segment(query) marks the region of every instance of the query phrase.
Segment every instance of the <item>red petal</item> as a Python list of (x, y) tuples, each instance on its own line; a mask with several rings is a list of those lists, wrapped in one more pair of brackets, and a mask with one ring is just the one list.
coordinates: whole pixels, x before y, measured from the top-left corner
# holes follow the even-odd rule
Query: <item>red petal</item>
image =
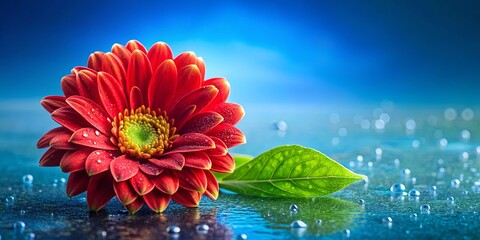
[(135, 201), (128, 205), (125, 205), (125, 208), (130, 212), (128, 213), (133, 214), (135, 213), (141, 209), (144, 203), (144, 200), (140, 197), (135, 200)]
[(157, 159), (154, 158), (148, 159), (150, 162), (160, 167), (170, 169), (177, 170), (181, 170), (183, 167), (185, 163), (185, 159), (183, 155), (178, 153), (173, 153), (175, 154), (168, 154), (161, 157)]
[(74, 172), (70, 174), (66, 185), (66, 190), (68, 197), (72, 197), (81, 193), (85, 192), (87, 189), (90, 178), (89, 177), (86, 173), (85, 171), (77, 171), (79, 172)]
[(74, 151), (70, 151), (66, 152), (62, 158), (60, 163), (60, 167), (63, 172), (75, 172), (80, 171), (85, 169), (85, 161), (92, 151), (91, 149), (79, 149), (81, 150)]
[(65, 133), (60, 133), (53, 137), (50, 142), (50, 146), (54, 148), (61, 149), (70, 150), (74, 150), (78, 149), (78, 146), (74, 144), (69, 142), (71, 135), (71, 133), (63, 132)]
[(50, 148), (44, 153), (39, 162), (39, 165), (42, 166), (59, 166), (62, 158), (67, 151), (67, 150), (58, 149), (54, 148)]
[(117, 182), (128, 180), (137, 174), (139, 170), (139, 162), (134, 160), (129, 159), (124, 155), (121, 156), (116, 158), (111, 161), (110, 168), (112, 175)]
[(110, 163), (115, 157), (111, 152), (103, 150), (94, 150), (87, 158), (85, 164), (85, 169), (89, 176), (95, 175), (106, 171), (110, 169)]
[(115, 195), (113, 187), (113, 181), (112, 176), (108, 173), (102, 173), (104, 174), (93, 175), (90, 179), (87, 190), (87, 198), (88, 208), (93, 211), (97, 211), (104, 207)]
[(138, 194), (139, 195), (143, 196), (143, 195), (147, 194), (153, 190), (155, 186), (154, 185), (152, 181), (144, 174), (140, 171), (137, 174), (130, 179), (130, 182), (133, 187), (133, 188)]
[(171, 149), (168, 153), (188, 152), (192, 152), (210, 149), (214, 149), (215, 148), (215, 144), (213, 140), (209, 137), (203, 134), (197, 133), (190, 133), (179, 136), (175, 141), (174, 141)]
[(181, 67), (177, 65), (177, 69), (180, 69), (178, 73), (178, 80), (175, 97), (176, 97), (175, 101), (176, 101), (194, 90), (199, 88), (202, 84), (201, 74), (198, 68), (195, 64), (191, 64), (181, 68)]
[(51, 115), (52, 119), (69, 130), (74, 131), (87, 126), (91, 125), (83, 119), (74, 109), (69, 106), (68, 106), (57, 109)]
[(219, 103), (214, 109), (214, 111), (219, 113), (219, 114), (223, 116), (224, 120), (223, 122), (229, 124), (234, 125), (238, 123), (243, 117), (245, 113), (243, 108), (241, 105), (233, 103)]
[(102, 70), (107, 73), (111, 75), (116, 81), (120, 87), (121, 90), (122, 88), (122, 93), (126, 93), (123, 90), (124, 86), (126, 86), (126, 71), (121, 60), (114, 54), (112, 53), (108, 53), (103, 56)]
[(127, 107), (127, 101), (123, 91), (121, 88), (120, 84), (114, 77), (107, 73), (103, 72), (99, 72), (97, 76), (97, 81), (101, 100), (106, 111), (112, 119), (118, 116), (118, 114), (124, 111)]
[[(140, 89), (142, 93), (147, 91), (149, 81), (152, 75), (152, 71), (150, 63), (145, 53), (139, 50), (132, 51), (132, 53), (127, 70), (127, 91), (131, 91), (129, 90), (136, 86)], [(127, 47), (128, 49), (128, 44)]]
[(152, 69), (155, 69), (166, 60), (168, 59), (172, 59), (173, 55), (171, 50), (169, 46), (166, 43), (162, 42), (157, 42), (150, 48), (147, 55), (151, 63)]
[(186, 189), (186, 190), (197, 191), (202, 193), (205, 192), (207, 185), (207, 179), (205, 175), (204, 170), (194, 168), (190, 168), (186, 167), (178, 174), (179, 179), (180, 187)]
[(95, 101), (99, 100), (99, 96), (98, 91), (96, 80), (96, 73), (94, 73), (89, 70), (80, 70), (76, 75), (76, 82), (78, 90), (80, 95), (93, 100)]
[(130, 97), (129, 101), (130, 103), (130, 109), (136, 109), (142, 106), (143, 104), (143, 95), (140, 89), (136, 86), (132, 88), (129, 95)]
[(156, 176), (163, 172), (163, 168), (160, 167), (152, 163), (144, 161), (145, 162), (141, 162), (139, 166), (140, 170), (149, 175)]
[(81, 128), (73, 133), (70, 139), (70, 142), (80, 145), (88, 147), (97, 149), (110, 150), (119, 150), (118, 146), (113, 145), (108, 136), (104, 135), (97, 130), (93, 128)]
[(179, 180), (175, 171), (164, 171), (163, 173), (156, 177), (152, 179), (152, 181), (157, 189), (169, 195), (172, 195), (178, 190), (179, 186)]
[(177, 67), (177, 69), (181, 69), (188, 65), (197, 63), (196, 62), (196, 56), (194, 52), (189, 51), (182, 53), (175, 58), (174, 61)]
[(37, 143), (37, 148), (45, 148), (50, 146), (50, 142), (53, 137), (60, 133), (71, 133), (70, 131), (63, 127), (58, 127), (48, 131), (45, 135), (40, 138)]
[(205, 171), (205, 173), (207, 180), (207, 188), (204, 194), (210, 198), (214, 200), (215, 200), (218, 198), (219, 190), (219, 185), (215, 176), (209, 171)]
[(175, 118), (171, 118), (178, 121), (175, 122), (175, 126), (178, 128), (181, 128), (185, 122), (189, 119), (189, 117), (193, 115), (194, 112), (196, 112), (196, 105), (191, 105), (186, 107), (177, 114), (176, 114)]
[(123, 206), (128, 205), (135, 201), (138, 197), (138, 195), (133, 188), (129, 181), (115, 182), (114, 180), (113, 184), (114, 190), (116, 194), (117, 197), (122, 204)]
[(134, 50), (139, 50), (145, 54), (147, 54), (147, 50), (146, 49), (139, 41), (135, 40), (131, 40), (126, 44), (126, 48), (132, 52), (136, 51)]
[(196, 64), (200, 72), (201, 80), (203, 81), (205, 77), (205, 63), (203, 59), (204, 58), (198, 57), (196, 59), (195, 65)]
[(198, 114), (197, 114), (189, 119), (181, 128), (179, 132), (180, 134), (191, 133), (202, 133), (206, 132), (210, 130), (219, 124), (223, 121), (223, 117), (218, 113), (214, 112), (203, 112)]
[(96, 103), (91, 100), (84, 97), (78, 96), (73, 96), (68, 98), (67, 98), (66, 102), (74, 109), (88, 122), (94, 127), (104, 134), (109, 135), (111, 127), (111, 123), (108, 120), (108, 115), (103, 108)]
[(214, 105), (225, 102), (228, 98), (230, 91), (230, 85), (228, 81), (224, 78), (212, 78), (203, 82), (203, 86), (211, 85), (215, 86), (218, 90), (218, 94), (215, 99), (214, 99), (210, 105), (212, 107), (208, 107), (209, 111)]
[(149, 208), (158, 213), (162, 212), (165, 210), (169, 203), (171, 196), (161, 192), (162, 191), (154, 190), (149, 193), (143, 197), (143, 198), (145, 202), (149, 207)]
[[(122, 45), (118, 44), (114, 44), (112, 47), (111, 52), (117, 56), (121, 61), (123, 65), (124, 70), (125, 69), (128, 67), (128, 63), (131, 56), (131, 51)], [(123, 85), (124, 88), (126, 88), (126, 85)]]
[(180, 188), (179, 188), (177, 192), (173, 195), (172, 196), (172, 200), (173, 200), (178, 203), (188, 207), (198, 207), (200, 201), (202, 196), (202, 193), (195, 191), (190, 191)]
[(228, 148), (225, 143), (221, 140), (215, 137), (211, 137), (210, 135), (210, 137), (215, 143), (215, 149), (213, 149), (205, 151), (209, 156), (225, 156), (228, 152)]
[(196, 106), (195, 112), (199, 112), (213, 100), (218, 93), (218, 90), (213, 86), (210, 85), (199, 88), (185, 96), (176, 103), (170, 112), (169, 116), (170, 116), (177, 121), (184, 120), (179, 118), (188, 106), (192, 105)]
[(153, 109), (157, 109), (159, 108), (163, 110), (170, 110), (170, 108), (173, 103), (177, 82), (177, 70), (175, 65), (172, 60), (167, 60), (160, 64), (156, 69), (153, 75), (148, 88), (148, 100), (149, 106)]
[(185, 158), (185, 167), (189, 167), (199, 169), (203, 169), (208, 170), (212, 167), (212, 163), (209, 157), (206, 153), (202, 152), (195, 152), (193, 153), (183, 153), (183, 154)]
[(79, 95), (78, 90), (76, 83), (76, 76), (72, 74), (73, 75), (68, 75), (63, 77), (61, 80), (61, 86), (65, 96), (68, 97), (75, 95)]
[(246, 139), (243, 133), (232, 125), (224, 123), (222, 123), (217, 126), (205, 134), (216, 137), (223, 141), (226, 145), (230, 148), (234, 146), (246, 143)]
[(210, 170), (213, 171), (223, 173), (231, 173), (234, 171), (235, 167), (235, 162), (233, 158), (228, 152), (225, 156), (210, 156), (210, 158), (212, 162), (212, 166)]
[(100, 71), (102, 68), (102, 61), (104, 54), (105, 53), (101, 52), (98, 51), (91, 54), (90, 55), (88, 61), (88, 65), (87, 63), (88, 68), (95, 69), (93, 70)]
[(41, 100), (41, 105), (50, 113), (51, 113), (57, 109), (68, 106), (65, 101), (67, 99), (63, 96), (47, 96)]

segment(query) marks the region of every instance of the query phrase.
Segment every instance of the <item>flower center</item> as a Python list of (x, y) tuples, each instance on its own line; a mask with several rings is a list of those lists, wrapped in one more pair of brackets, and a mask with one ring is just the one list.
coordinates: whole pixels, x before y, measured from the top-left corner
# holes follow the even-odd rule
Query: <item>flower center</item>
[(175, 133), (175, 128), (171, 127), (174, 123), (168, 119), (165, 112), (161, 112), (160, 110), (154, 111), (143, 106), (134, 110), (125, 109), (123, 113), (119, 113), (112, 123), (112, 133), (118, 138), (118, 145), (122, 153), (124, 153), (136, 158), (147, 159), (153, 156), (159, 156), (172, 145), (172, 141), (178, 137)]

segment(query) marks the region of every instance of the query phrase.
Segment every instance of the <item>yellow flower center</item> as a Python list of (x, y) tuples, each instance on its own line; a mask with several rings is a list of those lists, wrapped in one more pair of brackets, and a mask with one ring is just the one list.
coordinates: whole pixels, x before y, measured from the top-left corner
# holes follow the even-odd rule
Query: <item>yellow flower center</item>
[(136, 158), (147, 159), (153, 156), (159, 156), (167, 149), (171, 147), (172, 141), (178, 137), (175, 133), (175, 129), (173, 126), (173, 121), (170, 122), (165, 112), (161, 112), (160, 110), (154, 111), (143, 106), (134, 110), (125, 109), (123, 113), (119, 113), (112, 122), (112, 132), (117, 138), (119, 147), (122, 153), (124, 153)]

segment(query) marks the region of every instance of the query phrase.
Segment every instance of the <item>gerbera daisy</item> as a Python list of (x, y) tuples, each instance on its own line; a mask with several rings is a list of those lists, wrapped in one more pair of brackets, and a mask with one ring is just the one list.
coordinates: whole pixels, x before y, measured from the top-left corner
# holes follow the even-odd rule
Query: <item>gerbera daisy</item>
[(192, 52), (185, 52), (174, 58), (168, 45), (161, 42), (155, 43), (148, 51), (139, 41), (131, 40), (125, 46), (114, 44), (110, 53), (96, 52), (91, 54), (88, 60), (88, 67), (74, 67), (70, 74), (63, 77), (61, 83), (64, 96), (46, 96), (40, 103), (61, 126), (48, 131), (38, 142), (37, 148), (49, 148), (40, 160), (40, 166), (60, 166), (61, 170), (70, 174), (66, 187), (67, 194), (71, 197), (87, 191), (88, 208), (97, 212), (116, 196), (130, 213), (135, 213), (145, 204), (156, 212), (163, 212), (171, 199), (188, 207), (197, 207), (203, 194), (213, 199), (217, 199), (219, 186), (212, 172), (231, 173), (235, 167), (234, 161), (227, 149), (245, 142), (244, 134), (234, 126), (244, 115), (243, 108), (238, 104), (226, 102), (231, 87), (224, 77), (204, 80), (205, 62)]

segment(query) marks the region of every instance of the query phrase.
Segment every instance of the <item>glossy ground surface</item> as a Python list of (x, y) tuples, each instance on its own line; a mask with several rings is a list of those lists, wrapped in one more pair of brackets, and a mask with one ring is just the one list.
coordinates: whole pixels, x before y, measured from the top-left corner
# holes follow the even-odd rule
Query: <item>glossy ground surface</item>
[[(246, 134), (248, 141), (246, 145), (232, 149), (233, 152), (255, 155), (280, 144), (299, 144), (320, 150), (354, 171), (369, 176), (368, 183), (358, 182), (328, 197), (312, 199), (278, 199), (256, 198), (224, 193), (215, 201), (204, 198), (199, 208), (191, 209), (172, 203), (163, 214), (155, 214), (145, 209), (132, 216), (124, 212), (117, 200), (111, 201), (104, 210), (98, 213), (88, 213), (84, 194), (70, 199), (66, 196), (64, 180), (66, 176), (58, 168), (38, 168), (38, 160), (44, 151), (35, 149), (36, 140), (54, 125), (47, 114), (35, 104), (27, 102), (10, 107), (7, 103), (0, 106), (0, 231), (1, 239), (159, 239), (163, 238), (198, 239), (229, 238), (240, 239), (243, 233), (250, 239), (266, 239), (315, 238), (319, 236), (328, 239), (373, 239), (476, 239), (480, 230), (480, 160), (478, 156), (480, 141), (480, 110), (472, 106), (423, 108), (419, 107), (400, 107), (387, 102), (376, 106), (360, 106), (344, 108), (281, 106), (246, 106), (247, 115), (239, 126)], [(397, 182), (405, 185), (405, 193), (392, 193), (390, 187)], [(296, 220), (302, 220), (308, 228), (294, 229), (289, 225)], [(175, 236), (165, 231), (170, 225), (179, 227), (181, 232)], [(22, 177), (28, 174), (34, 176), (32, 185), (24, 184)], [(195, 229), (201, 224), (209, 225), (209, 230), (204, 234)], [(407, 195), (411, 189), (418, 190), (419, 196)], [(298, 212), (289, 211), (292, 204), (298, 205)]]

